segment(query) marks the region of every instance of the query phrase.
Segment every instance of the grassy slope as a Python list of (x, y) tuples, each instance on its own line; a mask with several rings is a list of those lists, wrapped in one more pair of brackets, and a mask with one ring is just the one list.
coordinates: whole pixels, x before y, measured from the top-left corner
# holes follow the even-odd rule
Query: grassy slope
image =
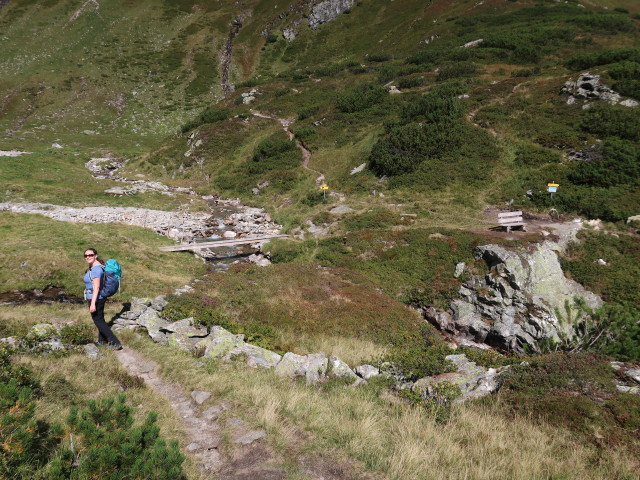
[[(301, 352), (324, 350), (356, 363), (384, 352), (384, 342), (361, 334), (370, 321), (374, 332), (387, 294), (412, 303), (444, 304), (458, 284), (450, 277), (456, 262), (468, 259), (471, 245), (487, 240), (457, 231), (482, 227), (482, 207), (520, 196), (568, 167), (560, 153), (590, 144), (598, 135), (578, 127), (585, 114), (578, 106), (568, 107), (556, 93), (567, 78), (577, 73), (561, 63), (577, 49), (593, 51), (638, 45), (638, 32), (583, 31), (577, 36), (594, 42), (545, 44), (539, 64), (512, 60), (510, 50), (476, 49), (468, 60), (457, 58), (460, 44), (488, 35), (546, 27), (577, 28), (563, 18), (520, 18), (503, 14), (533, 6), (535, 2), (420, 2), (407, 0), (365, 2), (314, 32), (304, 28), (291, 44), (278, 35), (291, 19), (277, 20), (290, 3), (272, 0), (231, 2), (101, 0), (99, 14), (88, 10), (72, 23), (66, 24), (82, 2), (12, 0), (0, 10), (0, 92), (0, 130), (5, 132), (0, 149), (15, 148), (37, 152), (32, 156), (0, 159), (0, 199), (44, 201), (65, 204), (118, 204), (172, 209), (179, 200), (148, 194), (122, 199), (102, 198), (109, 182), (94, 182), (82, 168), (87, 158), (110, 152), (132, 160), (127, 171), (212, 193), (239, 196), (249, 203), (265, 206), (289, 229), (312, 217), (316, 223), (340, 221), (332, 229), (333, 239), (289, 247), (273, 246), (273, 253), (296, 266), (277, 265), (252, 284), (256, 294), (238, 288), (251, 274), (240, 271), (203, 287), (207, 297), (222, 304), (222, 312), (239, 320), (291, 323), (292, 329), (282, 329), (274, 342)], [(405, 478), (438, 468), (456, 475), (483, 479), (499, 469), (498, 477), (622, 477), (633, 470), (633, 462), (605, 447), (599, 455), (591, 445), (605, 427), (608, 442), (617, 426), (591, 399), (580, 396), (572, 406), (596, 417), (590, 426), (574, 425), (572, 416), (555, 431), (500, 413), (463, 409), (448, 426), (437, 425), (424, 411), (408, 411), (368, 390), (357, 395), (337, 389), (322, 393), (223, 367), (204, 377), (192, 364), (196, 361), (129, 338), (134, 345), (159, 360), (168, 358), (166, 372), (189, 388), (209, 388), (257, 413), (251, 419), (283, 442), (273, 446), (289, 452), (302, 431), (309, 440), (306, 448), (340, 451), (390, 478)], [(487, 162), (483, 182), (472, 185), (459, 180), (435, 189), (425, 179), (394, 188), (379, 184), (370, 171), (351, 176), (348, 171), (366, 161), (388, 122), (398, 120), (403, 108), (440, 83), (436, 69), (468, 61), (478, 64), (477, 74), (462, 76), (471, 97), (464, 105), (478, 131), (493, 129), (497, 135), (489, 141), (497, 153)], [(79, 251), (91, 244), (126, 262), (125, 296), (164, 293), (203, 273), (190, 255), (158, 255), (156, 247), (164, 242), (148, 232), (123, 226), (71, 225), (40, 218), (1, 214), (0, 289), (41, 287), (58, 282), (78, 294)], [(315, 197), (314, 173), (297, 168), (292, 189), (282, 192), (271, 186), (255, 197), (250, 188), (263, 179), (244, 175), (259, 142), (281, 131), (277, 121), (257, 118), (237, 98), (254, 87), (262, 92), (250, 108), (282, 118), (297, 118), (291, 129), (312, 128), (316, 133), (303, 138), (313, 153), (310, 166), (326, 175), (331, 190), (341, 192), (357, 213), (339, 218), (327, 214), (335, 198), (324, 204)], [(381, 84), (422, 76), (422, 83), (361, 112), (345, 113), (336, 108), (337, 95), (364, 83)], [(231, 97), (222, 101), (218, 54), (227, 37), (230, 20), (242, 12), (246, 17), (235, 43), (231, 79), (239, 88)], [(240, 117), (200, 126), (197, 135), (204, 143), (186, 159), (187, 137), (172, 134), (204, 109), (223, 107)], [(81, 310), (5, 308), (0, 319), (8, 333), (22, 321), (59, 317), (81, 318)], [(324, 285), (311, 309), (293, 286), (271, 302), (275, 284), (269, 278)], [(545, 405), (564, 404), (572, 395), (563, 384), (550, 392), (526, 391), (525, 400), (535, 403), (544, 395)], [(541, 165), (524, 165), (517, 161), (518, 149), (538, 146), (555, 159)], [(436, 63), (408, 64), (405, 60), (415, 52), (433, 49), (449, 52)], [(587, 9), (622, 7), (637, 15), (640, 6), (628, 0), (585, 2)], [(314, 266), (318, 263), (357, 271), (329, 281)], [(565, 425), (582, 434), (579, 446), (566, 450)], [(322, 332), (322, 311), (335, 313), (334, 332)], [(363, 292), (379, 307), (370, 316), (366, 305), (354, 312)], [(391, 317), (405, 323), (404, 307), (390, 300)], [(260, 33), (270, 21), (277, 41), (266, 44)], [(506, 401), (518, 403), (521, 388), (516, 377)], [(621, 203), (637, 209), (638, 197), (623, 191)], [(41, 407), (41, 415), (59, 414), (49, 397)], [(608, 409), (614, 411), (630, 399), (608, 397)], [(343, 279), (367, 275), (361, 291)], [(512, 77), (512, 71), (541, 67), (536, 75)], [(74, 360), (63, 364), (63, 376), (73, 379)], [(593, 281), (591, 269), (579, 276), (606, 289), (611, 283)], [(415, 224), (399, 220), (399, 213), (417, 213)], [(47, 149), (54, 140), (64, 145), (63, 154)], [(427, 236), (447, 226), (446, 240)], [(370, 62), (369, 55), (393, 55), (391, 60)], [(460, 465), (459, 445), (469, 457), (469, 464)], [(521, 451), (540, 453), (523, 463)], [(431, 451), (453, 454), (434, 458), (424, 454)], [(429, 46), (419, 42), (436, 34), (438, 38)], [(296, 322), (301, 316), (307, 321), (302, 329)], [(534, 405), (521, 410), (539, 414)], [(39, 367), (47, 375), (46, 358)], [(613, 396), (609, 383), (602, 391)], [(469, 445), (469, 437), (483, 440)], [(71, 380), (79, 385), (91, 379)]]

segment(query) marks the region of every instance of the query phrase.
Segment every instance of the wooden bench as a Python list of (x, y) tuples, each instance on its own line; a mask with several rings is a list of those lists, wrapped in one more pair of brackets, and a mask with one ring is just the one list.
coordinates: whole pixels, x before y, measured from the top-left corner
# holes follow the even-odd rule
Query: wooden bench
[(525, 224), (523, 220), (522, 211), (516, 211), (514, 212), (503, 212), (498, 214), (498, 221), (500, 227), (505, 227), (508, 233), (514, 227), (520, 227), (524, 232), (525, 228)]

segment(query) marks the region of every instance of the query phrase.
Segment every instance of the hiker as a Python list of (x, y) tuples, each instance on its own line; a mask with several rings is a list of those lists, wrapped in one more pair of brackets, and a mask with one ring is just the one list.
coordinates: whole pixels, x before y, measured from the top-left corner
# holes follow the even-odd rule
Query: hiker
[(84, 258), (89, 267), (84, 275), (85, 289), (85, 299), (88, 300), (90, 313), (98, 331), (97, 345), (107, 344), (111, 348), (121, 351), (122, 347), (120, 342), (104, 319), (104, 310), (106, 299), (100, 295), (100, 288), (104, 272), (103, 267), (104, 263), (98, 256), (97, 250), (90, 248), (84, 251)]

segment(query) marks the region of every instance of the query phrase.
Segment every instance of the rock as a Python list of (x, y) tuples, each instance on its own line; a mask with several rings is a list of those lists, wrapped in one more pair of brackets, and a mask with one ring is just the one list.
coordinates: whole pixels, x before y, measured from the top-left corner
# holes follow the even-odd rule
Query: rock
[(198, 450), (201, 448), (199, 444), (195, 442), (193, 442), (188, 445), (187, 444), (186, 450), (190, 452), (193, 452)]
[(640, 226), (640, 215), (634, 215), (636, 216), (631, 216), (627, 218), (626, 222), (627, 224), (636, 225)]
[(600, 259), (597, 260), (598, 265), (604, 266), (608, 265), (606, 261), (600, 258)]
[(57, 143), (53, 143), (51, 146), (51, 148), (57, 149), (61, 149), (64, 147), (62, 146), (61, 145)]
[(307, 357), (306, 371), (305, 376), (307, 384), (312, 384), (317, 382), (320, 378), (325, 376), (327, 371), (328, 365), (328, 360), (327, 356), (323, 353), (317, 353), (315, 354), (309, 354), (305, 357)]
[(634, 369), (627, 369), (624, 373), (624, 375), (639, 384), (640, 384), (640, 368), (636, 368)]
[(617, 390), (623, 393), (627, 393), (631, 394), (640, 395), (640, 387), (636, 387), (636, 386), (632, 387), (624, 385), (616, 385)]
[(348, 379), (355, 382), (358, 377), (355, 372), (344, 362), (336, 356), (329, 356), (328, 362), (327, 375), (333, 377)]
[(633, 108), (637, 107), (640, 103), (638, 101), (630, 99), (625, 100), (618, 103), (621, 105), (627, 107)]
[(160, 295), (151, 301), (149, 306), (153, 309), (159, 312), (163, 311), (164, 308), (168, 305), (168, 301), (166, 299), (164, 295)]
[(247, 364), (252, 367), (275, 368), (281, 360), (282, 356), (276, 353), (254, 345), (244, 343), (239, 349), (241, 353), (247, 355)]
[(366, 380), (368, 380), (373, 377), (380, 375), (380, 372), (378, 368), (371, 365), (366, 364), (364, 365), (358, 366), (354, 368), (355, 373), (360, 377)]
[(285, 39), (289, 41), (293, 41), (297, 36), (299, 32), (297, 30), (290, 28), (285, 28), (283, 31), (283, 35)]
[(482, 43), (483, 41), (483, 39), (476, 39), (478, 40), (471, 41), (461, 46), (460, 48), (467, 48), (474, 47)]
[(419, 380), (411, 387), (413, 391), (420, 394), (425, 399), (433, 398), (438, 396), (438, 385), (446, 382), (459, 387), (461, 395), (453, 403), (461, 402), (473, 398), (479, 398), (485, 396), (498, 390), (500, 386), (499, 377), (499, 372), (492, 368), (486, 369), (470, 361), (463, 353), (459, 355), (449, 355), (444, 358), (456, 366), (457, 371), (424, 378)]
[(352, 8), (354, 4), (354, 0), (327, 0), (319, 3), (313, 7), (308, 19), (309, 27), (315, 29), (321, 24), (331, 21), (339, 15)]
[(96, 360), (100, 358), (103, 355), (101, 355), (97, 346), (93, 344), (88, 344), (83, 347), (84, 353), (88, 358), (92, 360)]
[(350, 207), (343, 205), (342, 205), (332, 208), (329, 213), (337, 215), (345, 214), (354, 212), (354, 210)]
[(45, 338), (58, 332), (54, 325), (47, 323), (40, 323), (35, 325), (30, 329), (30, 333), (38, 338)]
[(463, 262), (459, 262), (461, 263), (456, 264), (454, 276), (455, 278), (459, 278), (462, 274), (463, 273), (466, 266), (467, 265)]
[(478, 342), (486, 342), (498, 347), (522, 353), (528, 348), (537, 350), (537, 343), (543, 339), (558, 341), (561, 334), (571, 334), (571, 326), (564, 323), (566, 319), (558, 318), (556, 312), (563, 312), (567, 301), (572, 305), (575, 297), (582, 297), (590, 308), (598, 308), (602, 303), (600, 297), (586, 290), (576, 282), (564, 277), (557, 255), (560, 245), (548, 240), (528, 250), (509, 250), (496, 245), (485, 245), (474, 248), (474, 256), (485, 261), (490, 271), (482, 278), (473, 277), (462, 286), (459, 291), (461, 297), (451, 302), (452, 316), (427, 309), (422, 312), (430, 322), (457, 336)]
[(275, 368), (275, 373), (281, 376), (286, 376), (292, 378), (304, 376), (308, 384), (317, 382), (320, 378), (326, 374), (328, 364), (328, 360), (325, 354), (321, 353), (303, 356), (287, 351)]
[(207, 340), (204, 356), (206, 358), (223, 358), (230, 352), (244, 343), (244, 334), (235, 335), (219, 326), (214, 326), (211, 331)]
[(167, 323), (163, 330), (188, 337), (206, 337), (209, 333), (206, 327), (196, 326), (195, 324), (195, 320), (193, 317), (182, 319), (172, 323)]
[(216, 420), (222, 411), (226, 410), (225, 406), (222, 404), (218, 405), (211, 406), (202, 413), (202, 417), (210, 421), (212, 421)]
[(226, 231), (223, 233), (223, 237), (226, 238), (230, 239), (235, 238), (237, 237), (237, 233), (232, 231)]
[(192, 399), (194, 400), (196, 404), (200, 405), (210, 398), (211, 397), (211, 393), (210, 392), (194, 390), (191, 394)]
[(367, 162), (363, 163), (357, 167), (353, 168), (350, 172), (350, 175), (354, 175), (355, 174), (361, 172), (365, 169), (366, 165), (366, 163)]
[(265, 436), (266, 436), (266, 432), (262, 430), (254, 430), (242, 435), (234, 440), (234, 443), (236, 443), (244, 445), (248, 445)]

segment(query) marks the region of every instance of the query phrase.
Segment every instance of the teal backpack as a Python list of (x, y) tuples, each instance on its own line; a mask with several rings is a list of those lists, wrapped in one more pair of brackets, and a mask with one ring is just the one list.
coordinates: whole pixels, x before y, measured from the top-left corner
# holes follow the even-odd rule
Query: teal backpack
[(113, 295), (118, 292), (119, 292), (122, 275), (122, 270), (120, 264), (114, 259), (108, 259), (102, 267), (104, 272), (103, 279), (100, 290), (100, 295), (105, 298)]

